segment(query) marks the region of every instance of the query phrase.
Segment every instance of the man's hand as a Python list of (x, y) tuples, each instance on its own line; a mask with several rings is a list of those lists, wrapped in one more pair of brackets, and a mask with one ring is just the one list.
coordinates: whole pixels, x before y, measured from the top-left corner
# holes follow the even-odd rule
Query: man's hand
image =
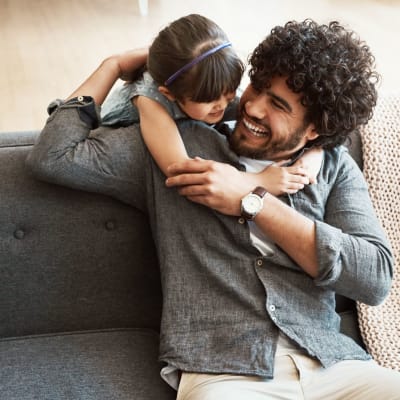
[(240, 209), (241, 199), (254, 188), (253, 180), (248, 179), (248, 175), (227, 164), (203, 159), (196, 157), (196, 158), (171, 165), (168, 170), (171, 175), (166, 181), (167, 187), (177, 187), (181, 195), (185, 196), (192, 201), (207, 206), (224, 214), (229, 215), (240, 215)]

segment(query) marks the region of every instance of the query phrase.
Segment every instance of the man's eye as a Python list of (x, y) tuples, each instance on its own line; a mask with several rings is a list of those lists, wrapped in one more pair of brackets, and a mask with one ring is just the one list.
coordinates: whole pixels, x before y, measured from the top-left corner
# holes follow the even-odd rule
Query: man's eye
[(277, 108), (282, 110), (284, 109), (281, 104), (277, 102), (274, 100), (272, 100), (272, 102), (273, 106)]

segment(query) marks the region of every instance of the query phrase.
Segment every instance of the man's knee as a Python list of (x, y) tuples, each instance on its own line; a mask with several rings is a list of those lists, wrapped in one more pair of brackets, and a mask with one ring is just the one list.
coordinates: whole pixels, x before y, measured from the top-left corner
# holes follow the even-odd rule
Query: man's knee
[(336, 398), (356, 400), (374, 400), (378, 399), (393, 400), (400, 400), (400, 373), (396, 371), (379, 366), (376, 362), (372, 361), (343, 361), (330, 368), (317, 377), (319, 377), (311, 389), (312, 394), (311, 398)]
[(364, 383), (365, 391), (365, 399), (374, 399), (381, 398), (387, 400), (400, 400), (400, 372), (390, 369), (382, 367), (378, 365), (373, 362), (375, 364), (375, 368), (371, 368), (371, 371), (365, 379), (365, 385)]

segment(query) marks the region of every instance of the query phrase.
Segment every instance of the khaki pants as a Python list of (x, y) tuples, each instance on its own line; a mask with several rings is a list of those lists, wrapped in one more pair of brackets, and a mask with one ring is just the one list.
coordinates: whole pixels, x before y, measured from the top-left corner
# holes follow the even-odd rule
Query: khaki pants
[(319, 362), (305, 355), (294, 354), (278, 356), (275, 360), (275, 376), (272, 380), (254, 377), (224, 374), (220, 375), (189, 373), (183, 373), (178, 391), (177, 400), (219, 400), (223, 399), (236, 400), (257, 400), (278, 399), (297, 400), (301, 399), (310, 400), (327, 400), (331, 399), (350, 400), (391, 400), (400, 399), (400, 373), (380, 366), (373, 361), (361, 361), (353, 360), (340, 362), (327, 369), (322, 368)]

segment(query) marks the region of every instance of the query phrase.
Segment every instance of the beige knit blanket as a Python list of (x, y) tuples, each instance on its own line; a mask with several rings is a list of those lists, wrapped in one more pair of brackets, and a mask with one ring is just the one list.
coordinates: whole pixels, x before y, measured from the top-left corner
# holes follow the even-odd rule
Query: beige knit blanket
[(368, 184), (370, 195), (379, 219), (391, 243), (395, 259), (394, 281), (390, 294), (383, 304), (373, 307), (361, 303), (357, 304), (359, 323), (361, 334), (369, 352), (376, 361), (383, 366), (400, 371), (400, 95), (387, 95), (379, 99), (373, 118), (362, 131), (361, 135), (364, 163), (364, 174)]

